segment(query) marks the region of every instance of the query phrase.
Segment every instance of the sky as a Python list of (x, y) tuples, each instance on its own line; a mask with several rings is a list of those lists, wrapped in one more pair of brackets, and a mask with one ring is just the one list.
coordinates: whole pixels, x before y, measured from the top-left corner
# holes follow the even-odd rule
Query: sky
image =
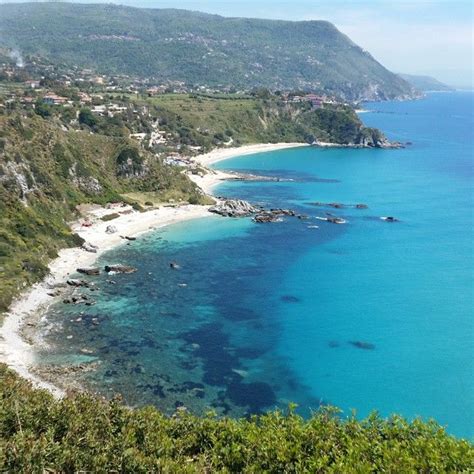
[[(473, 88), (473, 16), (474, 2), (469, 0), (287, 0), (116, 0), (112, 2), (139, 7), (189, 9), (230, 16), (293, 20), (327, 20), (333, 23), (356, 43), (368, 51), (387, 68), (395, 72), (430, 75), (453, 86)], [(81, 0), (81, 3), (98, 3), (102, 0)], [(12, 0), (0, 0), (1, 4)], [(112, 0), (104, 0), (109, 4)]]

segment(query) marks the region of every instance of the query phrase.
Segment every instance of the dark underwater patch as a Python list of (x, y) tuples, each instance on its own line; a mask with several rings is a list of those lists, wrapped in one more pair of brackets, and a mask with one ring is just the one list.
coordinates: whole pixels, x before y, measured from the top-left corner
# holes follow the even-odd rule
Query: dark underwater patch
[(195, 356), (200, 357), (203, 362), (203, 367), (204, 371), (203, 382), (209, 385), (218, 386), (226, 385), (238, 376), (232, 369), (240, 367), (238, 357), (231, 354), (225, 349), (229, 344), (229, 337), (224, 333), (220, 324), (214, 323), (209, 323), (182, 335), (183, 339), (190, 344), (197, 344), (198, 346), (195, 351)]
[(291, 295), (284, 295), (280, 297), (280, 300), (287, 303), (297, 303), (301, 301), (298, 297)]
[(275, 393), (268, 383), (261, 382), (245, 383), (237, 382), (233, 382), (228, 385), (226, 395), (232, 403), (238, 406), (245, 407), (249, 407), (249, 411), (252, 413), (257, 413), (276, 404), (277, 400)]
[(349, 343), (350, 344), (357, 348), (365, 350), (373, 350), (375, 349), (375, 345), (374, 344), (362, 341), (348, 341)]

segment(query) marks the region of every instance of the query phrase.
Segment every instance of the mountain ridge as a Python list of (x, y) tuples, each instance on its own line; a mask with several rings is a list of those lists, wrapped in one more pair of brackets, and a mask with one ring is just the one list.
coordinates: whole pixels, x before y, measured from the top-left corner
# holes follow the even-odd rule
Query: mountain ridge
[(450, 86), (446, 84), (431, 76), (425, 75), (419, 75), (399, 73), (398, 75), (406, 81), (411, 84), (417, 89), (423, 92), (436, 91), (452, 91), (455, 89)]
[(405, 99), (415, 96), (416, 92), (408, 83), (379, 64), (369, 53), (358, 46), (328, 21), (295, 21), (230, 18), (205, 13), (174, 9), (143, 9), (107, 4), (26, 3), (0, 5), (0, 28), (4, 45), (18, 47), (24, 54), (40, 54), (57, 61), (95, 68), (99, 73), (116, 74), (121, 73), (154, 78), (158, 81), (175, 80), (198, 85), (246, 89), (265, 87), (275, 90), (303, 89), (333, 94), (350, 101), (365, 100)]

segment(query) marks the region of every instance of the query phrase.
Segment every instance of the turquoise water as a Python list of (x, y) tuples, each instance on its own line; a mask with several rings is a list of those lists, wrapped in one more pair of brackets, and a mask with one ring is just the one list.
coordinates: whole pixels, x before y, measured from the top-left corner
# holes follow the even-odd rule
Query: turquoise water
[[(360, 116), (366, 124), (379, 127), (394, 139), (414, 142), (402, 150), (294, 149), (241, 157), (219, 163), (218, 168), (246, 170), (294, 180), (290, 182), (236, 182), (220, 185), (217, 194), (239, 197), (267, 206), (290, 207), (310, 216), (306, 221), (287, 217), (280, 223), (255, 225), (248, 219), (235, 220), (213, 217), (183, 223), (147, 235), (102, 257), (102, 263), (119, 262), (139, 267), (134, 275), (116, 275), (117, 285), (107, 284), (105, 276), (96, 278), (101, 288), (94, 307), (55, 305), (42, 328), (50, 349), (40, 354), (46, 363), (99, 362), (97, 370), (78, 376), (85, 385), (106, 395), (119, 391), (130, 405), (154, 404), (170, 414), (181, 404), (200, 414), (210, 408), (222, 414), (242, 415), (297, 402), (302, 415), (326, 402), (365, 416), (374, 409), (385, 415), (395, 412), (411, 417), (434, 418), (458, 436), (474, 436), (474, 333), (473, 170), (473, 93), (431, 94), (423, 101), (366, 104), (371, 111)], [(309, 204), (315, 202), (367, 203), (369, 209), (327, 209)], [(329, 212), (347, 219), (346, 225), (335, 225), (315, 218)], [(400, 222), (383, 222), (379, 216), (396, 216)], [(178, 261), (181, 270), (169, 269), (170, 261)]]

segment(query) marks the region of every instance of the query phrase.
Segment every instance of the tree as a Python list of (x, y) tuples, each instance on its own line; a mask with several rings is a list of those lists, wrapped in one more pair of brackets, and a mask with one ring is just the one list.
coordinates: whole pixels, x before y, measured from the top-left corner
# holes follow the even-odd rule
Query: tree
[(44, 118), (48, 117), (52, 115), (51, 108), (51, 107), (46, 104), (40, 99), (38, 99), (35, 104), (35, 113), (40, 116)]
[(86, 125), (90, 127), (94, 127), (97, 123), (98, 121), (96, 117), (92, 114), (91, 110), (87, 108), (82, 108), (79, 114), (79, 123), (82, 124)]

